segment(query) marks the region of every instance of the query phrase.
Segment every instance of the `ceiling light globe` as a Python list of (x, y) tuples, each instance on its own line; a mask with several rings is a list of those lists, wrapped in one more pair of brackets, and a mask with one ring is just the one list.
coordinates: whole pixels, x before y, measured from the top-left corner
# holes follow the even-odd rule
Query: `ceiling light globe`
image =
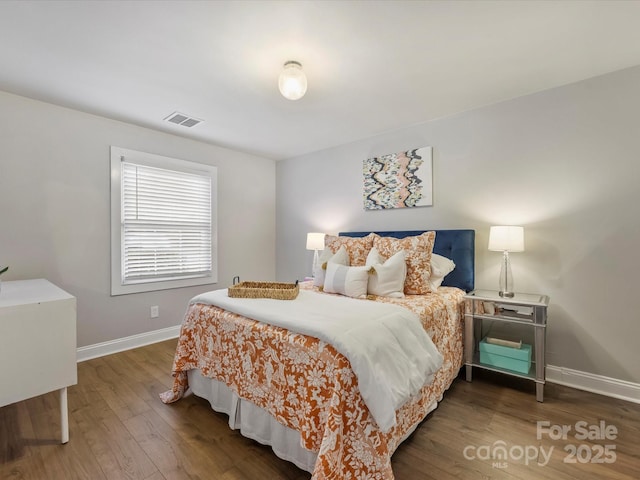
[(306, 76), (302, 70), (302, 66), (299, 62), (293, 61), (289, 61), (284, 64), (284, 68), (279, 77), (278, 85), (281, 93), (284, 97), (290, 100), (297, 100), (301, 98), (305, 95), (307, 88), (307, 80)]

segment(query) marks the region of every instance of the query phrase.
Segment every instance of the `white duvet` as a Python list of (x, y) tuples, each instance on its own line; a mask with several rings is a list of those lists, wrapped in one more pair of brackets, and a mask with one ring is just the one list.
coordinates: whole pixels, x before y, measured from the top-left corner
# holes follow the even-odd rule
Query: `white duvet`
[(442, 366), (443, 358), (423, 328), (418, 316), (409, 310), (396, 305), (329, 295), (310, 291), (301, 290), (296, 300), (253, 299), (232, 298), (225, 288), (195, 296), (190, 303), (211, 304), (246, 317), (319, 339), (331, 345), (348, 359), (357, 378), (362, 397), (379, 428), (385, 432), (396, 424), (395, 411), (424, 386), (432, 381), (434, 373)]

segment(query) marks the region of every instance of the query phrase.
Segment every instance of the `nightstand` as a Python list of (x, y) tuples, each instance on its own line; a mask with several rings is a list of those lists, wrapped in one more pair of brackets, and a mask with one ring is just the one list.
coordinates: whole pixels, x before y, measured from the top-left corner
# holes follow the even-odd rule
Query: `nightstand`
[[(547, 315), (549, 297), (545, 295), (517, 293), (511, 298), (501, 297), (497, 291), (485, 290), (475, 290), (464, 297), (467, 301), (465, 316), (465, 335), (464, 339), (466, 380), (471, 382), (473, 367), (481, 368), (536, 381), (536, 400), (542, 403), (544, 396), (545, 374), (545, 350)], [(486, 320), (498, 325), (512, 326), (516, 325), (525, 330), (533, 331), (533, 348), (531, 366), (526, 373), (494, 364), (480, 361), (480, 347), (483, 340), (483, 324)]]

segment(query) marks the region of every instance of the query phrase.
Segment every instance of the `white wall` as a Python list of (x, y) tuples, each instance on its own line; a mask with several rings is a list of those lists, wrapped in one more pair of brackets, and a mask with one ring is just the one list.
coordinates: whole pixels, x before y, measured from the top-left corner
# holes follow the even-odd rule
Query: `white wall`
[[(516, 290), (550, 294), (547, 362), (552, 365), (636, 383), (640, 382), (640, 362), (638, 356), (640, 321), (636, 300), (640, 262), (640, 216), (637, 212), (640, 196), (640, 66), (582, 82), (497, 104), (293, 159), (277, 163), (277, 276), (280, 281), (308, 276), (313, 254), (305, 250), (305, 234), (312, 231), (332, 233), (347, 230), (369, 230), (475, 228), (476, 232), (476, 288), (496, 288), (501, 254), (486, 251), (489, 225), (516, 224), (525, 226), (526, 252), (512, 255)], [(364, 212), (362, 198), (362, 161), (366, 158), (423, 146), (434, 147), (434, 207)]]
[[(242, 153), (0, 92), (0, 245), (0, 264), (9, 264), (10, 270), (1, 276), (3, 281), (33, 278), (46, 278), (78, 298), (78, 346), (86, 346), (180, 324), (189, 298), (201, 292), (228, 286), (236, 274), (243, 278), (273, 280), (275, 275), (275, 165), (273, 161)], [(110, 297), (110, 186), (109, 149), (111, 145), (218, 166), (218, 241), (219, 281), (217, 285), (185, 288)], [(160, 318), (149, 319), (150, 305), (159, 305)]]

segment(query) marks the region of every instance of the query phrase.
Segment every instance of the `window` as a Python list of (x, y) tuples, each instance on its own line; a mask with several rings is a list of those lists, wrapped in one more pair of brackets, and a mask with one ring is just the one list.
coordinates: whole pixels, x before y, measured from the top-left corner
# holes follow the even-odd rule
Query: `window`
[(217, 171), (215, 167), (111, 146), (111, 251), (112, 261), (111, 294), (115, 295), (213, 283), (217, 282), (216, 229), (216, 201)]

